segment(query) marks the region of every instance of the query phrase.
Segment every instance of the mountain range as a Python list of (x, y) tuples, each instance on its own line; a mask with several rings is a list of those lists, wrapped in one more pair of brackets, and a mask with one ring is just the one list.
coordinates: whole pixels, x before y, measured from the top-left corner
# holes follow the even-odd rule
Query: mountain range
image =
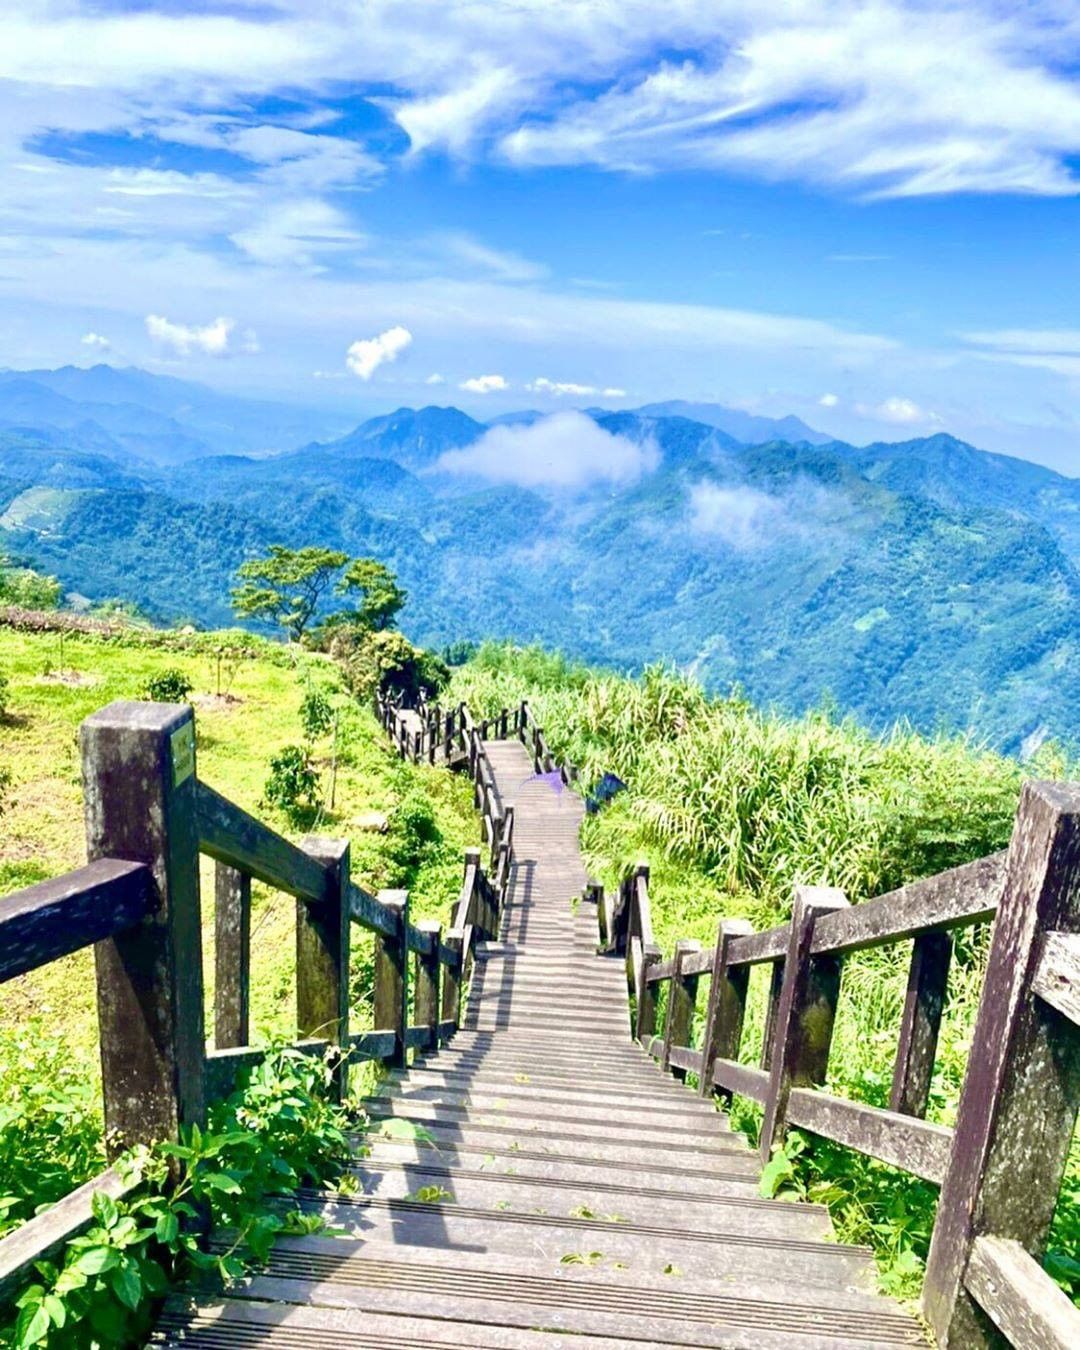
[(228, 593), (239, 563), (272, 542), (324, 544), (379, 557), (394, 567), (411, 595), (401, 621), (412, 637), (431, 646), (486, 636), (542, 641), (590, 661), (632, 669), (657, 660), (676, 662), (719, 691), (737, 684), (755, 700), (797, 710), (827, 701), (878, 728), (904, 717), (923, 729), (970, 729), (997, 747), (1026, 752), (1048, 737), (1080, 743), (1080, 482), (1027, 461), (982, 451), (946, 435), (858, 447), (830, 439), (794, 418), (764, 419), (712, 404), (662, 403), (626, 412), (521, 413), (482, 423), (453, 407), (402, 408), (349, 430), (322, 414), (235, 398), (145, 372), (96, 368), (0, 373), (0, 549), (58, 575), (66, 587), (92, 598), (128, 597), (156, 619), (217, 625), (231, 620)]

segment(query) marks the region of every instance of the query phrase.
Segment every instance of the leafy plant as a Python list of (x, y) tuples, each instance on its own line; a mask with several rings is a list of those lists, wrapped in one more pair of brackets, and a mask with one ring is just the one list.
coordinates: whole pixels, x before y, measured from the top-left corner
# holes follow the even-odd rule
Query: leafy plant
[[(99, 1193), (93, 1201), (94, 1226), (67, 1244), (59, 1263), (38, 1262), (38, 1278), (19, 1294), (15, 1322), (0, 1330), (0, 1344), (18, 1348), (44, 1346), (47, 1350), (128, 1345), (145, 1334), (149, 1301), (198, 1270), (212, 1272), (227, 1283), (240, 1277), (252, 1264), (264, 1261), (279, 1233), (313, 1231), (319, 1222), (270, 1202), (295, 1194), (302, 1185), (326, 1185), (347, 1162), (350, 1115), (327, 1094), (333, 1067), (327, 1062), (279, 1047), (251, 1072), (246, 1084), (211, 1111), (208, 1130), (188, 1129), (179, 1143), (164, 1143), (127, 1160), (141, 1181), (134, 1195), (120, 1201)], [(205, 1230), (229, 1230), (229, 1242), (208, 1247), (202, 1235)]]
[(193, 683), (182, 670), (172, 667), (161, 671), (150, 677), (145, 686), (145, 696), (154, 701), (166, 703), (183, 703), (187, 700), (193, 689)]
[(301, 824), (315, 817), (322, 804), (319, 775), (306, 748), (290, 744), (270, 758), (270, 774), (265, 783), (263, 793), (265, 802), (283, 811), (294, 823)]
[(302, 701), (299, 714), (302, 729), (306, 740), (312, 742), (327, 734), (333, 728), (334, 718), (334, 708), (330, 698), (322, 688), (312, 687), (307, 690)]

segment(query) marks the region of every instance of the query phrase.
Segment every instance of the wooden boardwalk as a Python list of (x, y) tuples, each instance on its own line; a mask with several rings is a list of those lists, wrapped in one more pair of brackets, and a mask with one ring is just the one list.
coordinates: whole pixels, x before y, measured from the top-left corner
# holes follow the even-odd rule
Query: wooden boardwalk
[(197, 1350), (256, 1345), (291, 1347), (557, 1347), (686, 1346), (798, 1350), (923, 1344), (918, 1327), (899, 1307), (875, 1292), (869, 1252), (835, 1243), (825, 1209), (759, 1198), (759, 1160), (717, 1110), (668, 1076), (630, 1039), (623, 961), (598, 955), (594, 906), (579, 900), (586, 877), (577, 842), (583, 802), (554, 775), (533, 776), (531, 759), (517, 739), (486, 743), (499, 797), (515, 804), (514, 867), (499, 940), (480, 948), (465, 1024), (447, 1047), (392, 1076), (371, 1106), (375, 1119), (411, 1121), (413, 1136), (379, 1137), (356, 1160), (357, 1193), (305, 1196), (304, 1204), (345, 1235), (280, 1240), (266, 1268), (225, 1299), (173, 1300), (157, 1333), (166, 1345)]

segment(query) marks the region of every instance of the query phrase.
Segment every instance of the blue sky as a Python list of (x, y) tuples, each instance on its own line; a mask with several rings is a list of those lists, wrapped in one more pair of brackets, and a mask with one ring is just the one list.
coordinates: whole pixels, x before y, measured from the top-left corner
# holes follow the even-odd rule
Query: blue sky
[(483, 416), (519, 406), (632, 405), (663, 398), (711, 399), (804, 420), (852, 440), (898, 439), (942, 429), (1080, 474), (1080, 266), (1076, 209), (1080, 162), (1080, 9), (1073, 0), (940, 3), (922, 0), (333, 0), (329, 3), (0, 3), (0, 364), (21, 367), (107, 360), (363, 415), (402, 403), (453, 402)]

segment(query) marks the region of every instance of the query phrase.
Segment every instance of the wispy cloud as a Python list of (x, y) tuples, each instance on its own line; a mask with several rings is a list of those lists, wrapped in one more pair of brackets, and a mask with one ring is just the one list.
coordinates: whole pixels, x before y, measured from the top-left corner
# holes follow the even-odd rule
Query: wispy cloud
[(399, 354), (409, 347), (413, 340), (411, 332), (401, 325), (397, 325), (371, 338), (356, 340), (350, 345), (346, 354), (346, 364), (349, 370), (362, 380), (368, 381), (379, 366), (396, 360)]
[(524, 386), (530, 392), (557, 397), (569, 396), (573, 397), (598, 396), (615, 399), (625, 398), (627, 390), (615, 387), (601, 387), (588, 384), (563, 381), (553, 381), (545, 377), (538, 377)]
[(1045, 369), (1072, 379), (1080, 377), (1080, 329), (1006, 329), (967, 333), (962, 336), (966, 341), (982, 349), (978, 354), (984, 358), (1026, 367)]
[(479, 477), (494, 483), (510, 483), (525, 487), (579, 488), (598, 482), (628, 484), (657, 467), (661, 456), (652, 439), (639, 442), (605, 431), (584, 414), (570, 411), (554, 414), (529, 425), (492, 426), (474, 445), (443, 454), (436, 467), (446, 473)]

